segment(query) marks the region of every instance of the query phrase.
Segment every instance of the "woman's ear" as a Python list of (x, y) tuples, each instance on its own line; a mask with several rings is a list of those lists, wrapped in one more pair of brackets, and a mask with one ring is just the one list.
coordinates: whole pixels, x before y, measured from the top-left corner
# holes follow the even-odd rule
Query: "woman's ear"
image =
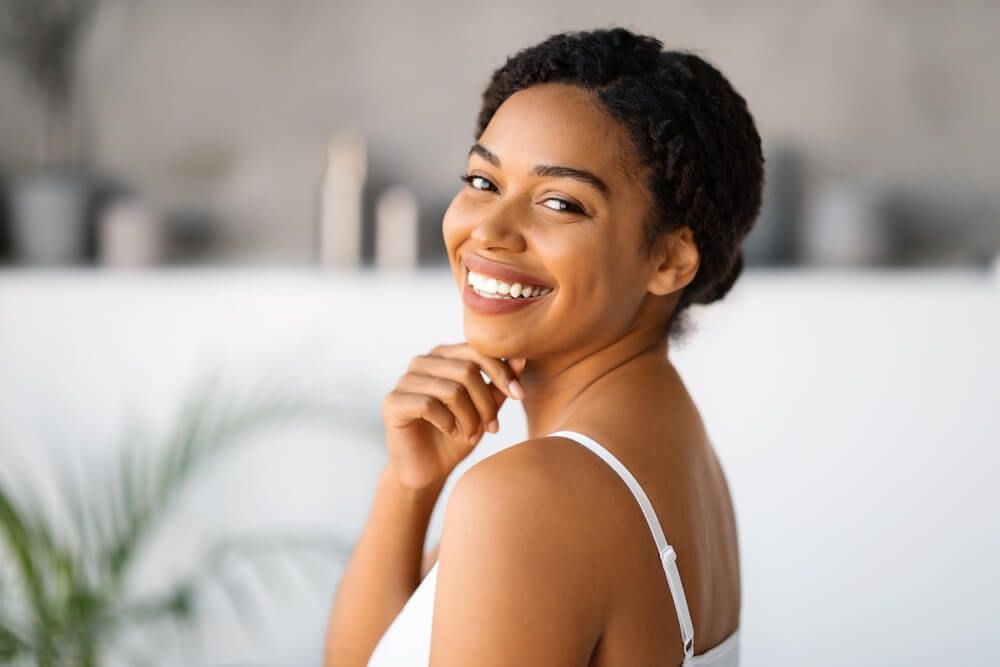
[(700, 264), (700, 255), (690, 227), (684, 226), (661, 235), (656, 244), (653, 256), (655, 263), (654, 272), (648, 284), (648, 291), (658, 295), (666, 295), (682, 289), (694, 279)]

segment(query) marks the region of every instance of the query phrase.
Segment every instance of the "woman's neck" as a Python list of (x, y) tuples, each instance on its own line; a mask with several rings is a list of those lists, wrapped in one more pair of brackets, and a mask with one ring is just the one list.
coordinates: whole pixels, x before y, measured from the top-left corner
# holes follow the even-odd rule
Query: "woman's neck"
[(525, 390), (525, 397), (522, 403), (527, 419), (529, 438), (541, 437), (564, 426), (565, 421), (571, 418), (575, 408), (585, 402), (587, 397), (628, 374), (634, 369), (651, 363), (664, 364), (667, 356), (668, 341), (649, 337), (648, 332), (633, 331), (610, 344), (594, 350), (583, 351), (573, 357), (557, 359), (529, 359), (519, 379)]

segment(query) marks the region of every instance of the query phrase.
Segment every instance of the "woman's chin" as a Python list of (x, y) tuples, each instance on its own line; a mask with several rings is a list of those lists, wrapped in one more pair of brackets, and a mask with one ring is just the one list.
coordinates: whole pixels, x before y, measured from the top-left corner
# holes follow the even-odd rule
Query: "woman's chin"
[(484, 355), (496, 358), (513, 358), (526, 356), (520, 346), (512, 345), (509, 338), (504, 339), (493, 334), (489, 334), (482, 332), (470, 331), (470, 327), (466, 327), (465, 333), (468, 344), (474, 349)]

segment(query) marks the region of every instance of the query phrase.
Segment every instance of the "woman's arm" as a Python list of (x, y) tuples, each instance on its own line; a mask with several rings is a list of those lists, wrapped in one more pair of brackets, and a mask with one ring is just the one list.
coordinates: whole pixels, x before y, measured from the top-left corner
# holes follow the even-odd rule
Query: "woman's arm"
[(366, 664), (378, 641), (418, 585), (422, 575), (423, 546), (431, 513), (443, 485), (444, 479), (418, 491), (402, 485), (388, 466), (380, 474), (373, 503), (366, 525), (341, 578), (329, 620), (324, 661), (326, 667), (362, 667)]
[[(514, 378), (524, 367), (525, 359), (508, 362), (482, 355), (466, 343), (436, 346), (430, 354), (417, 356), (382, 404), (389, 461), (379, 477), (374, 501), (365, 527), (340, 582), (329, 621), (325, 657), (326, 667), (364, 667), (380, 638), (419, 583), (433, 554), (422, 554), (429, 519), (438, 496), (452, 470), (463, 460), (486, 432), (498, 432), (497, 412), (509, 394), (523, 399), (523, 390)], [(488, 385), (483, 373), (492, 381)]]
[(581, 667), (588, 665), (604, 630), (610, 595), (610, 567), (602, 538), (609, 533), (596, 518), (598, 501), (569, 464), (580, 460), (578, 451), (552, 446), (551, 442), (528, 440), (492, 455), (469, 468), (456, 482), (444, 519), (433, 612), (430, 665), (434, 667), (511, 667)]

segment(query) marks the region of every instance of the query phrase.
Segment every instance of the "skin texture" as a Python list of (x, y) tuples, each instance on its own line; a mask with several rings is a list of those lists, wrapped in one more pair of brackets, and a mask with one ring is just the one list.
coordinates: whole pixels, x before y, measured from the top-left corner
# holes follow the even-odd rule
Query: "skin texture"
[[(564, 428), (582, 431), (605, 445), (631, 469), (647, 492), (675, 549), (696, 628), (696, 652), (703, 652), (725, 638), (739, 623), (739, 582), (735, 527), (728, 490), (696, 409), (670, 361), (660, 332), (681, 288), (692, 280), (698, 266), (698, 252), (686, 227), (667, 237), (648, 262), (637, 253), (649, 199), (629, 160), (626, 135), (582, 90), (569, 85), (543, 84), (517, 92), (502, 105), (478, 141), (500, 160), (499, 167), (473, 152), (467, 172), (485, 177), (458, 193), (444, 216), (443, 234), (457, 285), (465, 285), (462, 252), (473, 252), (547, 279), (556, 290), (538, 304), (507, 315), (483, 315), (465, 309), (465, 334), (470, 345), (491, 356), (528, 359), (521, 376), (530, 440), (481, 461), (459, 479), (447, 510), (441, 542), (431, 664), (460, 665), (477, 655), (477, 664), (622, 665), (681, 663), (683, 653), (675, 614), (652, 538), (636, 503), (621, 480), (602, 461), (578, 444), (543, 435)], [(536, 164), (568, 165), (595, 173), (609, 186), (609, 197), (574, 179), (531, 176)], [(580, 206), (584, 214), (566, 212), (552, 196)]]
[[(696, 408), (669, 358), (663, 325), (699, 266), (699, 252), (686, 226), (661, 237), (648, 261), (639, 251), (643, 223), (651, 203), (625, 131), (582, 88), (548, 82), (516, 92), (502, 104), (477, 142), (487, 150), (471, 152), (466, 172), (475, 177), (458, 192), (444, 216), (442, 231), (457, 288), (466, 287), (465, 254), (469, 252), (543, 279), (555, 290), (527, 308), (501, 315), (484, 315), (464, 306), (465, 344), (440, 347), (417, 359), (384, 405), (390, 457), (370, 518), (337, 594), (328, 636), (326, 665), (363, 664), (379, 637), (433, 562), (438, 566), (430, 665), (681, 665), (683, 655), (679, 626), (655, 545), (639, 507), (624, 483), (605, 463), (580, 444), (545, 435), (560, 428), (581, 431), (604, 445), (632, 471), (649, 497), (674, 548), (695, 628), (695, 653), (704, 653), (739, 626), (740, 582), (735, 520), (727, 484)], [(505, 399), (522, 397), (530, 438), (472, 465), (457, 482), (447, 507), (440, 544), (422, 556), (420, 536), (443, 477), (471, 450)], [(534, 175), (536, 165), (564, 165), (592, 172), (608, 186), (608, 195), (575, 178)], [(463, 364), (478, 363), (493, 381), (484, 389)], [(510, 380), (516, 377), (524, 393), (516, 397)], [(460, 424), (453, 440), (441, 435)]]

